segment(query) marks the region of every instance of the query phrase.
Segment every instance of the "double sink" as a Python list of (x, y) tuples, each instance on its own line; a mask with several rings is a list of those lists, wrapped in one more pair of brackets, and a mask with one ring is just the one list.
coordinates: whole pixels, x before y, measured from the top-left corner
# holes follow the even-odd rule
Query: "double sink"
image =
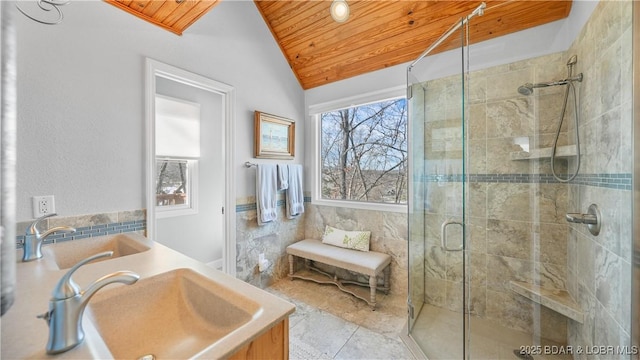
[[(261, 316), (264, 311), (264, 304), (259, 303), (259, 297), (241, 290), (249, 285), (212, 269), (204, 269), (193, 260), (136, 234), (121, 234), (84, 240), (76, 240), (43, 247), (43, 254), (50, 269), (55, 265), (62, 274), (81, 260), (100, 252), (113, 251), (113, 256), (98, 263), (87, 264), (77, 270), (74, 276), (83, 281), (90, 276), (82, 272), (104, 275), (115, 270), (130, 270), (140, 273), (141, 277), (137, 283), (127, 286), (118, 284), (110, 285), (97, 292), (90, 301), (85, 314), (85, 325), (88, 320), (97, 332), (113, 358), (190, 358), (206, 353), (228, 335), (235, 332), (250, 334), (246, 328), (256, 328), (252, 322), (260, 322), (258, 329), (266, 327)], [(172, 265), (160, 270), (154, 264), (169, 263)], [(294, 310), (285, 301), (289, 306), (281, 307), (287, 315)], [(243, 286), (234, 286), (234, 282), (241, 282)], [(143, 253), (147, 260), (143, 265)], [(211, 272), (220, 273), (214, 277)], [(95, 338), (90, 343), (97, 343)]]

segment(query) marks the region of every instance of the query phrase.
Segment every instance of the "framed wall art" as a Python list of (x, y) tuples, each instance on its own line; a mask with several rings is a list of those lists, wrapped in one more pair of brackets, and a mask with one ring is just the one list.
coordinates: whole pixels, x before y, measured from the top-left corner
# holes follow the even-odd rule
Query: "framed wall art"
[(254, 153), (255, 158), (282, 159), (293, 159), (295, 146), (295, 121), (290, 119), (257, 111), (255, 111)]

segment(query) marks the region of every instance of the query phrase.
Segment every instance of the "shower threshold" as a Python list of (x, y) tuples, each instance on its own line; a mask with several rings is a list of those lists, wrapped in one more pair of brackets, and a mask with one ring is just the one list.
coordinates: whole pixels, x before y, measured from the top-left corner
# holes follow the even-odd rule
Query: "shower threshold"
[[(445, 359), (463, 359), (463, 319), (460, 313), (436, 306), (425, 304), (416, 320), (411, 333), (411, 338), (430, 360)], [(500, 325), (493, 321), (475, 316), (471, 316), (470, 322), (471, 342), (469, 351), (471, 360), (488, 359), (497, 360), (501, 359), (510, 360), (518, 359), (514, 351), (530, 348), (535, 345), (552, 346), (558, 346), (563, 345), (546, 339), (537, 339), (531, 334), (510, 329)], [(571, 355), (534, 355), (534, 360), (567, 360), (572, 359)]]

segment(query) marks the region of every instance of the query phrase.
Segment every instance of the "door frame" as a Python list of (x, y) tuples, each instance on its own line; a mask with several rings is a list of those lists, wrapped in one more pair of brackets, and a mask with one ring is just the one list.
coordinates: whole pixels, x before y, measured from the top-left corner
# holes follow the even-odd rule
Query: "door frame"
[(147, 229), (146, 235), (149, 239), (154, 240), (156, 230), (155, 207), (154, 195), (156, 166), (155, 161), (155, 107), (156, 77), (160, 77), (217, 94), (222, 97), (223, 114), (224, 118), (222, 124), (223, 139), (224, 185), (224, 205), (223, 214), (224, 218), (223, 267), (224, 272), (235, 277), (236, 273), (236, 265), (235, 188), (233, 167), (234, 161), (234, 153), (233, 142), (235, 130), (235, 88), (231, 86), (150, 58), (145, 58), (145, 185)]

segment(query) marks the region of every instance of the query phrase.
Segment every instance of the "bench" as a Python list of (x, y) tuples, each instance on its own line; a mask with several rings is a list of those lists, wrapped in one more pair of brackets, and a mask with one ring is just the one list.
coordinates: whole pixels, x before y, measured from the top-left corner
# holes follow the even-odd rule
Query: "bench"
[[(391, 255), (371, 251), (366, 252), (329, 245), (314, 239), (305, 239), (288, 246), (286, 250), (289, 262), (289, 276), (292, 280), (295, 278), (312, 281), (323, 284), (334, 284), (341, 290), (365, 301), (374, 311), (376, 304), (376, 291), (381, 290), (388, 294), (389, 290), (390, 267)], [(326, 273), (312, 265), (311, 261), (325, 264), (344, 269), (369, 276), (369, 283), (338, 279), (336, 275)], [(329, 278), (313, 276), (308, 272), (301, 274), (295, 274), (295, 257), (303, 258), (307, 269), (317, 272)], [(353, 288), (346, 285), (350, 284), (369, 288), (369, 293), (366, 297), (366, 293)], [(382, 273), (384, 277), (384, 286), (379, 288), (377, 278)]]

